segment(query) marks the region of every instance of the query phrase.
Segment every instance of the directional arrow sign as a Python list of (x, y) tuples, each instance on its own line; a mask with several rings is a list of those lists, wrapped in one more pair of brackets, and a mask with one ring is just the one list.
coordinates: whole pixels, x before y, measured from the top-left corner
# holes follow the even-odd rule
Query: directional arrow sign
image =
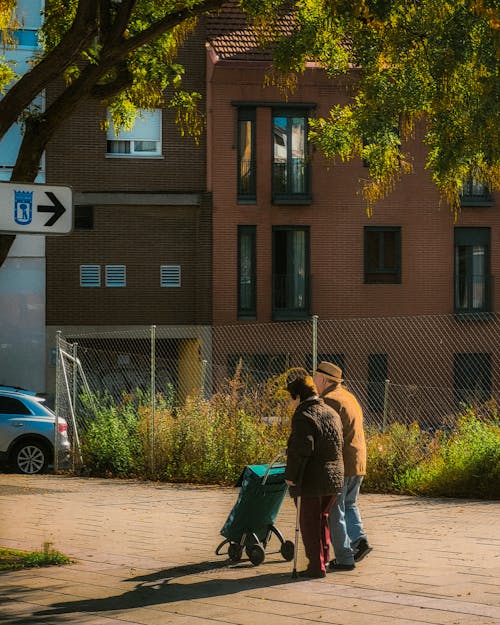
[(73, 229), (73, 215), (72, 192), (71, 188), (63, 186), (8, 182), (10, 183), (0, 183), (0, 232), (34, 234), (68, 234)]

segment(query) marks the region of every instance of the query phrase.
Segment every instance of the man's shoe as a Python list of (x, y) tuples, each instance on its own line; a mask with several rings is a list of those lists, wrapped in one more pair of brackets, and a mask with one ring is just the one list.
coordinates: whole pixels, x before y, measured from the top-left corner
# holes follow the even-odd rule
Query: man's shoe
[(307, 570), (299, 571), (298, 574), (299, 577), (314, 579), (317, 579), (326, 577), (326, 572), (324, 571), (313, 571), (306, 569)]
[(356, 545), (356, 551), (354, 557), (355, 562), (359, 562), (367, 555), (372, 551), (372, 547), (368, 543), (366, 539), (362, 538)]
[(351, 571), (355, 569), (355, 564), (346, 564), (340, 563), (335, 559), (329, 562), (329, 570), (332, 571)]

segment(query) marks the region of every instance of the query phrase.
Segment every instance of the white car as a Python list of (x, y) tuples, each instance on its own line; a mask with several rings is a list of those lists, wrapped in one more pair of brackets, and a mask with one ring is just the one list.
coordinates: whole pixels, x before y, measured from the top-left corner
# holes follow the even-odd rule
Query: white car
[[(54, 460), (55, 433), (56, 415), (44, 403), (44, 399), (35, 393), (14, 387), (0, 386), (0, 461), (20, 473), (29, 474), (43, 473)], [(68, 436), (68, 428), (67, 423), (64, 419), (58, 418), (58, 459), (63, 466), (68, 460), (70, 456), (71, 445)]]

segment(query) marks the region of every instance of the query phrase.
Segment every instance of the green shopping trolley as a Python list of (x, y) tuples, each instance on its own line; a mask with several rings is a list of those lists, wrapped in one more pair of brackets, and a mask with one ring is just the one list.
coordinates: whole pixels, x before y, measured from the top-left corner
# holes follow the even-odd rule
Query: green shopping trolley
[(264, 561), (267, 547), (273, 535), (277, 537), (280, 542), (279, 552), (285, 560), (290, 561), (294, 558), (295, 547), (293, 542), (285, 539), (274, 524), (287, 490), (287, 485), (284, 478), (285, 465), (276, 463), (281, 454), (268, 465), (250, 465), (246, 466), (236, 485), (241, 487), (237, 501), (229, 515), (220, 533), (226, 539), (216, 548), (215, 555), (221, 555), (222, 548), (227, 545), (227, 554), (230, 560), (234, 562), (241, 561), (244, 549), (250, 561), (256, 566)]

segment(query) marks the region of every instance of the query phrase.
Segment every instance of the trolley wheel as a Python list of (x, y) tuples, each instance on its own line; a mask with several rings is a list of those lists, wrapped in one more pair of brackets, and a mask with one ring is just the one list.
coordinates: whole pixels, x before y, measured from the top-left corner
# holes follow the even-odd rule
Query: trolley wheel
[(254, 544), (247, 547), (246, 550), (247, 555), (251, 562), (256, 566), (257, 566), (263, 562), (265, 558), (265, 551), (263, 547), (259, 544)]
[(293, 542), (288, 540), (284, 542), (283, 542), (280, 548), (280, 552), (283, 558), (287, 561), (292, 561), (294, 557), (295, 550), (295, 546)]
[(231, 561), (236, 562), (240, 561), (242, 556), (243, 550), (242, 546), (237, 543), (230, 543), (229, 547), (228, 548), (228, 556)]

